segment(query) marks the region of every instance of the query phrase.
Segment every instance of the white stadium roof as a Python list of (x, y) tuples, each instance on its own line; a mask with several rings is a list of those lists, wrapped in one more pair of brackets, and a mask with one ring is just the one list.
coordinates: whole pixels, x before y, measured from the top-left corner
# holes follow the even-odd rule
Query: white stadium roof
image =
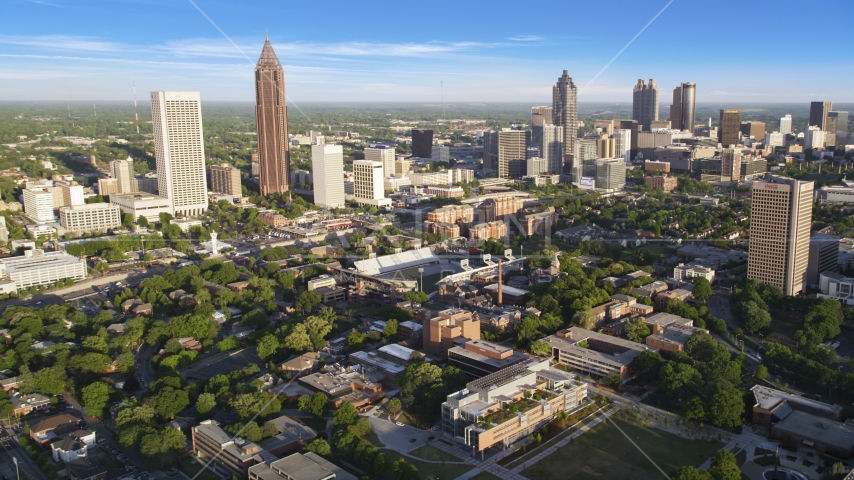
[(376, 275), (430, 263), (439, 262), (439, 258), (435, 256), (429, 247), (425, 247), (419, 249), (407, 251), (401, 253), (363, 260), (355, 261), (354, 265), (358, 272), (369, 275)]

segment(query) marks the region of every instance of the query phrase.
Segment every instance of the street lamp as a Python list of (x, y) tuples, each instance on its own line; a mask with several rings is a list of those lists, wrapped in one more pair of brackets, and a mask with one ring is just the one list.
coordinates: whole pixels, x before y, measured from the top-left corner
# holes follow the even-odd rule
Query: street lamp
[(419, 291), (422, 292), (423, 292), (423, 275), (424, 269), (422, 268), (418, 268), (418, 269), (420, 276)]

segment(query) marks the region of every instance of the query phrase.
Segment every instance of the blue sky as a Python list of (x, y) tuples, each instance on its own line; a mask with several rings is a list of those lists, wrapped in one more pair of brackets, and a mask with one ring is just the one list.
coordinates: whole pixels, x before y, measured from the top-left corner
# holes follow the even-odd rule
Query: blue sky
[(662, 102), (667, 102), (672, 88), (682, 81), (696, 82), (698, 102), (806, 102), (811, 100), (854, 101), (854, 53), (849, 25), (854, 16), (854, 0), (821, 0), (809, 8), (806, 2), (790, 0), (676, 0), (594, 80), (598, 72), (667, 4), (669, 0), (553, 1), (374, 1), (346, 2), (191, 0), (3, 0), (0, 36), (0, 100), (125, 100), (131, 97), (131, 77), (135, 77), (140, 99), (150, 90), (200, 90), (203, 100), (253, 100), (252, 71), (268, 27), (273, 45), (285, 69), (287, 94), (291, 101), (396, 101), (439, 102), (441, 81), (447, 102), (550, 102), (552, 84), (565, 68), (581, 88), (580, 101), (631, 102), (631, 88), (638, 78), (655, 78), (660, 87)]

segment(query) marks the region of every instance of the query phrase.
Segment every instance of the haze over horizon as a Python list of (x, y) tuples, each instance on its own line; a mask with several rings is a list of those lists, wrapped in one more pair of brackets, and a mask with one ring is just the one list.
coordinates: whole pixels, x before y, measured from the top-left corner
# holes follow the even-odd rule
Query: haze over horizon
[[(842, 19), (854, 13), (854, 2), (831, 0), (821, 9), (804, 9), (801, 2), (785, 0), (769, 6), (726, 0), (701, 5), (682, 0), (641, 2), (616, 1), (607, 8), (585, 2), (544, 1), (528, 15), (512, 14), (514, 4), (501, 2), (485, 5), (439, 1), (430, 5), (363, 2), (358, 10), (328, 8), (321, 12), (307, 11), (301, 4), (261, 1), (250, 5), (222, 1), (108, 0), (11, 0), (6, 6), (0, 70), (0, 101), (125, 101), (132, 98), (131, 83), (135, 77), (139, 102), (147, 104), (149, 90), (198, 90), (206, 101), (253, 101), (252, 73), (268, 26), (270, 39), (285, 70), (287, 95), (292, 102), (412, 102), (447, 103), (550, 103), (552, 84), (565, 68), (579, 87), (579, 103), (631, 101), (632, 87), (638, 78), (656, 78), (662, 104), (668, 104), (672, 89), (682, 81), (696, 82), (698, 104), (773, 103), (801, 103), (817, 100), (852, 102), (850, 83), (854, 53), (844, 49), (823, 48), (787, 35), (811, 25), (824, 25), (829, 10)], [(822, 45), (846, 45), (848, 36), (843, 28), (821, 29)], [(534, 22), (535, 18), (566, 19), (566, 23)], [(739, 24), (738, 18), (758, 20)]]

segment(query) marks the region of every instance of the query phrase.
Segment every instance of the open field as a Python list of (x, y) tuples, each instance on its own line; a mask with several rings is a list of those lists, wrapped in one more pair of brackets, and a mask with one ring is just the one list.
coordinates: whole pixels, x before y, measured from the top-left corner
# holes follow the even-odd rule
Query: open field
[(431, 461), (463, 462), (463, 460), (455, 456), (430, 445), (425, 445), (409, 452), (408, 453), (409, 455)]
[[(658, 480), (663, 475), (609, 422), (601, 424), (521, 473), (525, 477), (540, 480), (599, 477), (604, 478), (630, 478), (636, 480)], [(685, 465), (699, 466), (720, 448), (721, 443), (685, 439), (669, 433), (636, 425), (620, 420), (615, 420), (627, 435), (639, 446), (668, 474)]]
[(182, 370), (181, 374), (190, 381), (200, 381), (207, 380), (219, 374), (226, 374), (232, 371), (241, 369), (251, 364), (263, 365), (257, 354), (254, 346), (239, 351), (228, 356), (225, 356), (213, 362), (207, 363), (208, 361), (202, 360), (196, 364)]

